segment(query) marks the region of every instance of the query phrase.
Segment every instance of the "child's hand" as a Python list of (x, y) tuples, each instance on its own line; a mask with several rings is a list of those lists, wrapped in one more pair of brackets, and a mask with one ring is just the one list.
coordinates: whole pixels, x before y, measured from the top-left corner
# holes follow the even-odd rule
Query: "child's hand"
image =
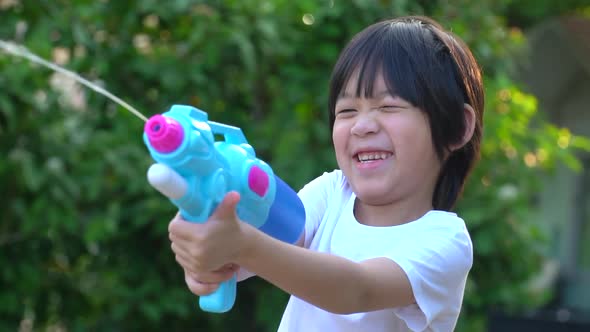
[(220, 269), (209, 273), (196, 274), (185, 269), (184, 271), (185, 275), (185, 281), (190, 291), (194, 294), (199, 296), (211, 294), (219, 287), (220, 283), (229, 279), (239, 270), (239, 266), (235, 264), (227, 264)]
[[(245, 233), (244, 228), (247, 224), (240, 221), (236, 214), (236, 206), (240, 199), (239, 192), (230, 192), (224, 198), (210, 218), (204, 223), (191, 223), (184, 220), (179, 214), (169, 223), (169, 237), (172, 242), (171, 247), (175, 254), (177, 262), (198, 281), (220, 283), (220, 275), (226, 275), (210, 271), (217, 271), (227, 264), (236, 262), (239, 255), (245, 247)], [(202, 287), (198, 286), (194, 289), (200, 292)], [(205, 287), (208, 291), (211, 287)]]

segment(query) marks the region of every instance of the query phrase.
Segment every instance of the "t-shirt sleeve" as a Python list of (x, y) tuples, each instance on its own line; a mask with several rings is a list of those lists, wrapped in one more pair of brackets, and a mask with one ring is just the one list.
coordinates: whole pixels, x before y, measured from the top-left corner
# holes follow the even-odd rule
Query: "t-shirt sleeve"
[(310, 182), (301, 189), (298, 194), (305, 208), (306, 218), (304, 230), (304, 247), (309, 248), (312, 240), (326, 212), (329, 200), (330, 194), (334, 189), (334, 187), (341, 177), (340, 171), (334, 171), (332, 172), (325, 172), (320, 176)]
[[(410, 282), (416, 302), (412, 305), (395, 309), (394, 311), (408, 326), (413, 331), (423, 331), (433, 320), (437, 318), (437, 326), (449, 326), (445, 331), (452, 331), (456, 323), (461, 307), (466, 280), (473, 261), (472, 244), (466, 229), (457, 229), (453, 231), (435, 232), (413, 243), (406, 253), (393, 253), (388, 257), (397, 263), (405, 272)], [(407, 255), (410, 251), (413, 255)]]

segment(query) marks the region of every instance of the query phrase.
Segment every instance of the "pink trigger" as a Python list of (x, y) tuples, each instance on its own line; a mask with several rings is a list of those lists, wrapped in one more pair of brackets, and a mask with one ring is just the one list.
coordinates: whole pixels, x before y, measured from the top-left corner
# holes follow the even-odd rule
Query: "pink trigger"
[(257, 166), (253, 166), (250, 170), (248, 178), (248, 184), (250, 189), (257, 194), (262, 197), (266, 194), (269, 186), (269, 178), (266, 172), (264, 172), (261, 168)]

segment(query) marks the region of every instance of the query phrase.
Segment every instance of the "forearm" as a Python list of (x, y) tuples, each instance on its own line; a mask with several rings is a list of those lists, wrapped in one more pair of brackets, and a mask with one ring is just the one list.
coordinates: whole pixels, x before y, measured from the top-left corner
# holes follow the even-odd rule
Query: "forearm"
[(361, 264), (333, 255), (316, 252), (303, 248), (281, 242), (251, 228), (247, 228), (246, 232), (250, 245), (239, 259), (238, 264), (287, 292), (325, 310), (336, 313), (349, 313), (365, 311), (366, 286), (367, 280)]
[[(237, 280), (238, 282), (243, 281), (257, 275), (253, 273), (242, 267), (241, 266), (237, 273)], [(304, 232), (303, 232), (300, 237), (294, 244), (297, 246), (302, 247), (304, 243)]]

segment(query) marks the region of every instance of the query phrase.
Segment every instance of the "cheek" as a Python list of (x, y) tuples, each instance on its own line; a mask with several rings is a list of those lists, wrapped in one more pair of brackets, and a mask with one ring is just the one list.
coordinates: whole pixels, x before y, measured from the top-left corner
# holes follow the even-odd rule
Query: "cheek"
[(435, 154), (430, 129), (426, 120), (421, 117), (416, 116), (406, 118), (395, 123), (395, 125), (388, 128), (388, 131), (391, 133), (393, 142), (398, 153), (405, 156), (410, 159), (422, 159), (425, 161), (430, 161), (433, 154)]
[(337, 122), (335, 122), (333, 126), (332, 135), (332, 139), (334, 146), (336, 146), (341, 143), (344, 137), (344, 129), (345, 129), (343, 125)]
[(333, 145), (337, 160), (339, 163), (347, 156), (346, 145), (348, 135), (346, 129), (342, 125), (335, 124), (333, 128), (332, 137)]

